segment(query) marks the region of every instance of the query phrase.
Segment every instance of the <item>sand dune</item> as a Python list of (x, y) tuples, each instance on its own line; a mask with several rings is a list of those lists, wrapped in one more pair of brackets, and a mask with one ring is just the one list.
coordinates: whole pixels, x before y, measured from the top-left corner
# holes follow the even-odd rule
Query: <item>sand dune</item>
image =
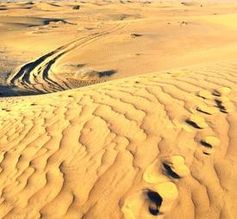
[(32, 2), (0, 3), (0, 195), (0, 218), (9, 219), (13, 218), (26, 219), (46, 218), (53, 219), (150, 219), (154, 218), (175, 219), (237, 219), (237, 194), (235, 190), (237, 181), (237, 134), (237, 66), (235, 58), (237, 48), (236, 44), (235, 3), (223, 4), (217, 2), (171, 1), (106, 1), (57, 2)]
[(1, 135), (0, 139), (1, 153), (1, 198), (0, 213), (2, 218), (124, 218), (152, 218), (157, 215), (161, 218), (237, 218), (235, 185), (237, 180), (236, 169), (236, 101), (236, 63), (227, 63), (202, 66), (144, 75), (126, 79), (122, 79), (79, 89), (38, 96), (1, 99)]
[[(0, 24), (1, 35), (0, 40), (1, 49), (4, 53), (6, 59), (2, 60), (3, 72), (9, 73), (7, 78), (2, 85), (11, 87), (4, 95), (17, 95), (11, 88), (15, 87), (25, 93), (42, 93), (73, 88), (124, 77), (189, 65), (211, 62), (226, 59), (234, 58), (236, 53), (236, 24), (232, 21), (236, 19), (234, 8), (235, 4), (211, 4), (205, 3), (202, 8), (199, 4), (185, 1), (185, 5), (174, 1), (148, 4), (144, 1), (125, 3), (100, 1), (82, 2), (36, 2), (14, 3), (1, 3)], [(78, 10), (74, 9), (79, 6)]]

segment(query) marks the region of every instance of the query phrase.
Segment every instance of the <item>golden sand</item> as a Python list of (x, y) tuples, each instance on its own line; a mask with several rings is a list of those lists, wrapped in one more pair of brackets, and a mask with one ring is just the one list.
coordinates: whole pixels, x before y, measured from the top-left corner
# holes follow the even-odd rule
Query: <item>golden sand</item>
[(235, 58), (237, 50), (236, 4), (204, 3), (192, 2), (179, 4), (175, 1), (142, 3), (122, 1), (72, 2), (42, 2), (0, 3), (0, 53), (1, 57), (0, 106), (0, 218), (35, 219), (39, 218), (58, 219), (150, 219), (154, 218), (175, 219), (237, 219), (237, 194), (236, 190), (237, 176), (237, 85), (237, 66)]

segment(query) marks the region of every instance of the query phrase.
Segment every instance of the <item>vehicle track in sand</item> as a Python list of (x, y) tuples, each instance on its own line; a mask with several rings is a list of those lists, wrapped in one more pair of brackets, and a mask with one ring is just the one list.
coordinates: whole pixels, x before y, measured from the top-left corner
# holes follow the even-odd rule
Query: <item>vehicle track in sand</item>
[(70, 55), (68, 54), (75, 49), (81, 48), (85, 47), (94, 42), (108, 35), (112, 34), (121, 30), (125, 28), (128, 24), (118, 24), (109, 30), (107, 30), (91, 34), (72, 41), (42, 56), (31, 62), (27, 63), (20, 67), (20, 69), (14, 73), (10, 75), (7, 81), (9, 86), (14, 86), (18, 88), (24, 89), (28, 91), (39, 93), (45, 93), (52, 92), (69, 89), (71, 88), (69, 82), (68, 84), (66, 80), (60, 79), (53, 73), (53, 68), (57, 61), (64, 56)]

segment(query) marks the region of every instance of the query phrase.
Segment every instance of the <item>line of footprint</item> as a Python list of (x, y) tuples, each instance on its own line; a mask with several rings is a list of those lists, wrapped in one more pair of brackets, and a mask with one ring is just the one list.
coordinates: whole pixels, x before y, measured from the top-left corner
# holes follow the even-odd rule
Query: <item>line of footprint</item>
[[(196, 113), (191, 115), (189, 119), (186, 120), (186, 123), (194, 128), (199, 129), (204, 129), (208, 127), (208, 125), (206, 122), (205, 118), (203, 117), (199, 114), (198, 113), (202, 113), (208, 115), (212, 115), (220, 112), (226, 114), (233, 111), (234, 107), (233, 103), (230, 100), (229, 96), (231, 92), (231, 89), (227, 87), (222, 87), (220, 88), (212, 91), (212, 92), (205, 90), (200, 91), (197, 95), (199, 97), (203, 99), (204, 101), (203, 105), (199, 105), (196, 109), (197, 113)], [(218, 137), (209, 135), (211, 136), (206, 136), (202, 139), (200, 140), (200, 144), (204, 147), (203, 152), (203, 154), (207, 155), (211, 154), (215, 146), (217, 146), (221, 143)]]
[(233, 103), (230, 100), (229, 96), (231, 92), (231, 89), (228, 87), (222, 87), (216, 90), (212, 90), (214, 91), (212, 92), (205, 90), (200, 91), (198, 94), (199, 97), (207, 101), (209, 100), (214, 101), (214, 106), (212, 107), (206, 105), (206, 108), (205, 105), (204, 105), (200, 107), (197, 107), (197, 110), (204, 113), (208, 114), (212, 114), (217, 112), (219, 111), (223, 113), (228, 113), (233, 111), (234, 107)]
[[(142, 190), (139, 188), (125, 199), (122, 206), (122, 210), (125, 219), (133, 219), (142, 218), (146, 219), (153, 218), (156, 216), (162, 215), (171, 208), (178, 196), (178, 189), (173, 181), (178, 180), (190, 174), (190, 170), (185, 163), (184, 157), (179, 155), (176, 155), (161, 159), (161, 161), (156, 160), (144, 171), (143, 178), (144, 182), (149, 183), (149, 189)], [(235, 108), (228, 97), (231, 91), (231, 89), (227, 87), (223, 87), (217, 90), (213, 90), (212, 92), (205, 90), (201, 91), (196, 95), (204, 100), (204, 105), (199, 105), (196, 109), (197, 113), (191, 115), (189, 119), (185, 120), (186, 124), (196, 129), (204, 129), (208, 127), (205, 118), (200, 115), (201, 112), (207, 115), (212, 115), (220, 112), (225, 114), (231, 112)], [(201, 146), (203, 146), (203, 154), (210, 155), (215, 147), (219, 145), (220, 141), (218, 137), (209, 135), (202, 138), (200, 141)], [(161, 174), (158, 174), (162, 168)]]
[(150, 165), (146, 168), (143, 175), (143, 179), (145, 183), (149, 185), (147, 190), (147, 188), (141, 191), (140, 187), (135, 191), (132, 192), (125, 200), (122, 207), (122, 211), (125, 219), (132, 219), (143, 218), (145, 219), (154, 218), (154, 216), (162, 216), (164, 213), (169, 211), (177, 198), (178, 198), (178, 190), (174, 182), (170, 180), (178, 180), (190, 174), (189, 168), (186, 166), (184, 157), (179, 155), (172, 155), (174, 156), (165, 157), (160, 160), (162, 161), (156, 160)]

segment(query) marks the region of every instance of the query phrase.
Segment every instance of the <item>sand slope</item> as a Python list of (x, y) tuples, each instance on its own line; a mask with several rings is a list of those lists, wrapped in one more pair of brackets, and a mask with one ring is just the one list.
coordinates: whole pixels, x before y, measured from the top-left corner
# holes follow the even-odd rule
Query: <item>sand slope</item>
[(237, 218), (236, 201), (237, 194), (235, 190), (237, 180), (236, 167), (236, 135), (237, 127), (236, 104), (236, 64), (231, 62), (220, 64), (213, 64), (138, 76), (126, 79), (121, 79), (76, 90), (65, 91), (47, 95), (1, 99), (0, 122), (1, 126), (0, 141), (1, 159), (0, 168), (1, 197), (0, 210), (0, 218), (58, 218), (109, 219), (123, 218), (127, 219), (144, 218), (184, 218)]
[[(26, 93), (45, 93), (88, 85), (109, 80), (115, 79), (173, 68), (216, 61), (221, 62), (225, 59), (235, 58), (237, 49), (236, 38), (237, 38), (236, 23), (237, 15), (235, 10), (236, 4), (211, 3), (207, 0), (202, 4), (198, 1), (182, 4), (178, 1), (125, 1), (98, 1), (72, 2), (68, 1), (48, 2), (21, 2), (0, 3), (0, 96), (18, 95), (20, 90)], [(18, 93), (11, 88), (18, 89)]]
[(182, 1), (145, 1), (123, 0), (119, 1), (100, 0), (96, 1), (73, 2), (69, 1), (0, 3), (0, 218), (35, 219), (151, 219), (155, 218), (172, 219), (237, 219), (237, 154), (236, 150), (237, 140), (237, 71), (236, 56), (237, 46), (236, 3), (226, 4), (209, 1), (202, 2)]

